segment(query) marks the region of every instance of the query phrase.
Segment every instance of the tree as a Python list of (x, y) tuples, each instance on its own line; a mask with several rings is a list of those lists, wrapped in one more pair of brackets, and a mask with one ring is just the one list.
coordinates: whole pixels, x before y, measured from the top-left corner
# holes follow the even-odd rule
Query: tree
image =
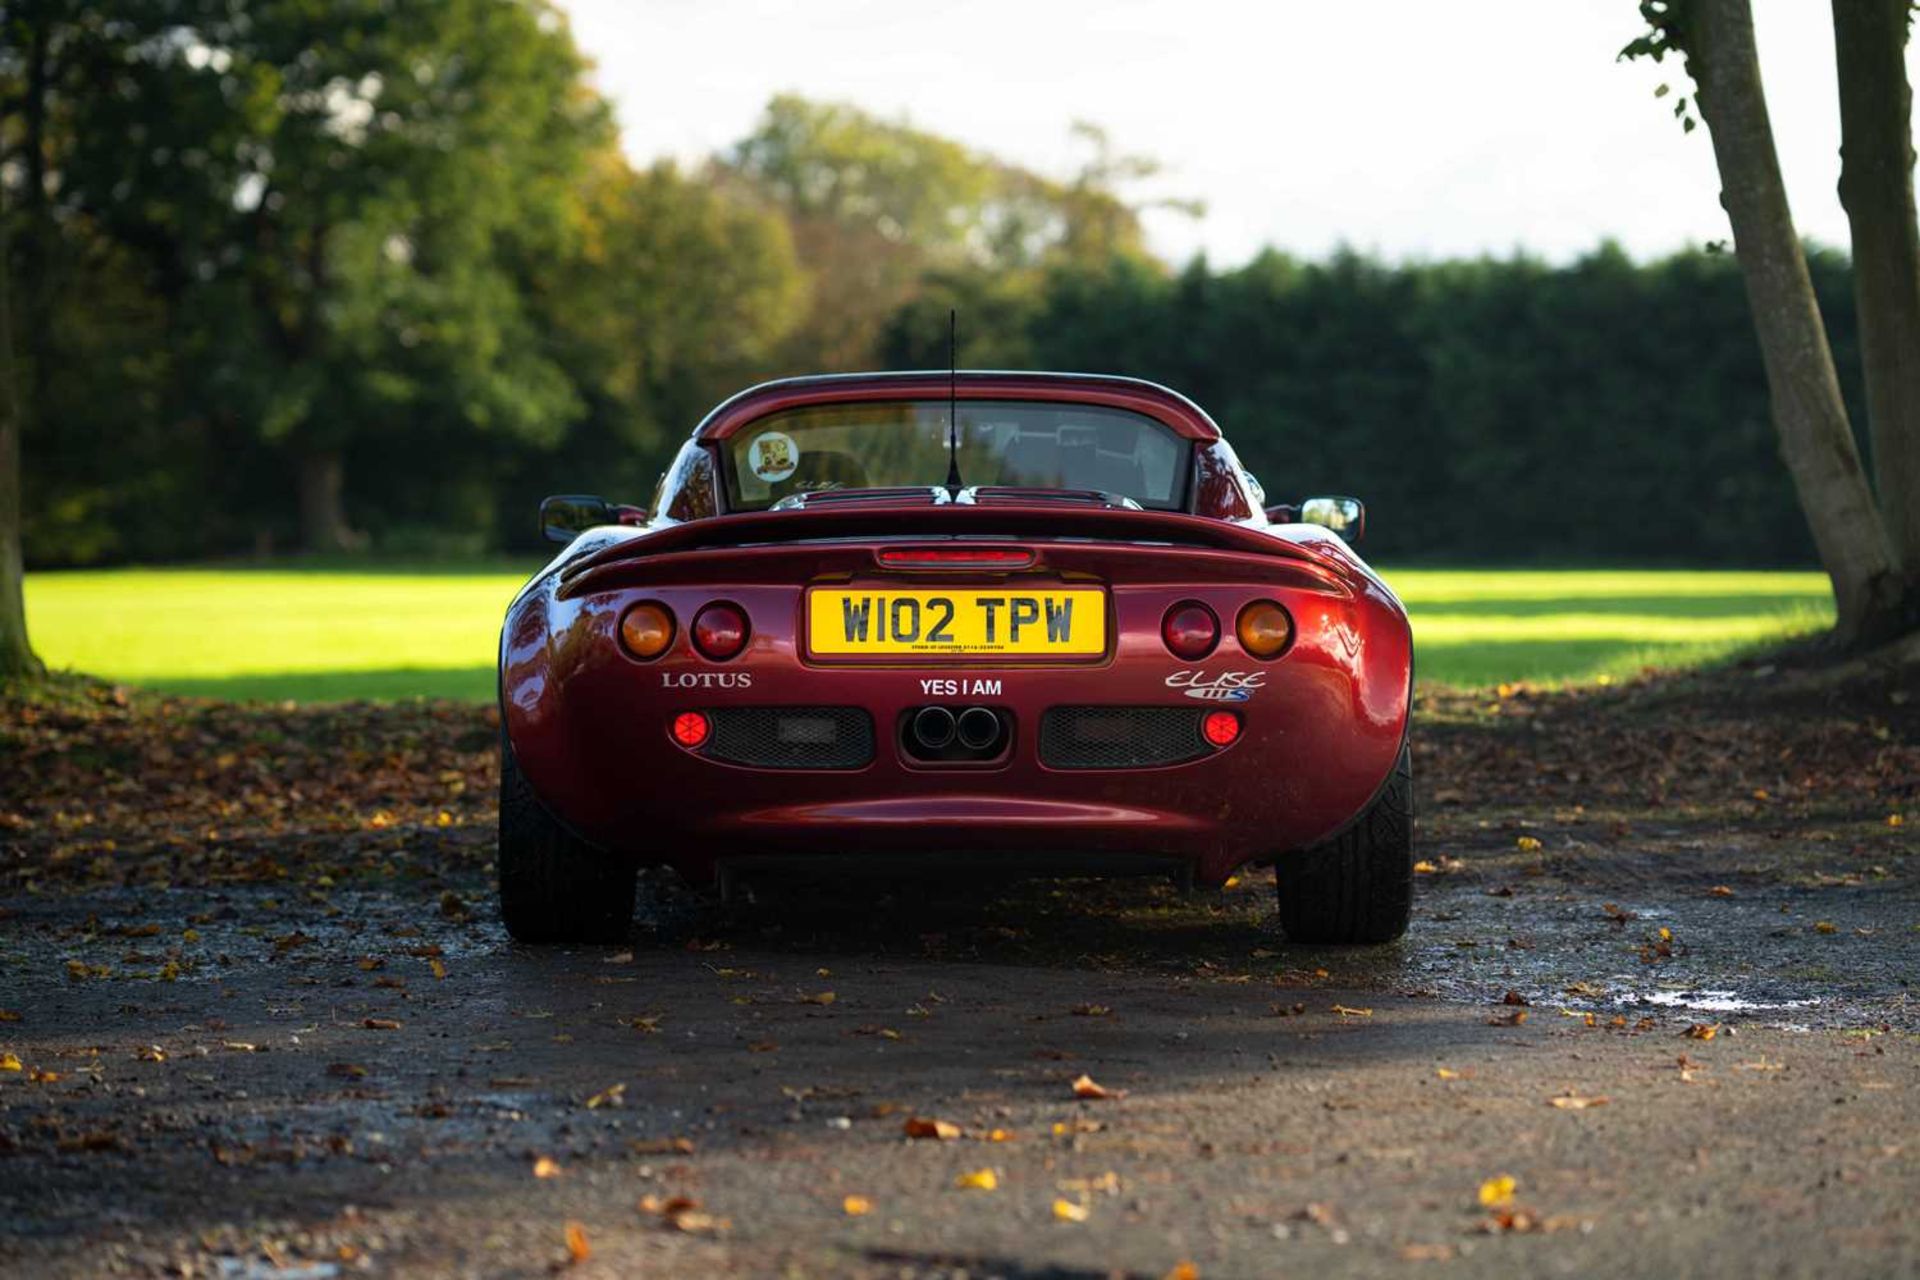
[(72, 50), (51, 105), (63, 127), (44, 153), (58, 169), (56, 217), (136, 250), (169, 309), (176, 385), (184, 390), (183, 417), (239, 426), (285, 462), (305, 544), (323, 550), (356, 542), (344, 503), (346, 459), (369, 444), (416, 439), (415, 455), (457, 472), (477, 451), (442, 447), (450, 436), (556, 439), (579, 403), (531, 324), (523, 288), (527, 264), (561, 251), (573, 231), (575, 183), (587, 154), (610, 134), (604, 104), (581, 86), (583, 65), (559, 13), (543, 0), (455, 0), (423, 6), (352, 0), (317, 5), (295, 0), (111, 0), (74, 9), (61, 0), (36, 6), (29, 34)]
[(1920, 585), (1902, 564), (1862, 465), (1802, 248), (1791, 219), (1759, 70), (1749, 0), (1642, 0), (1641, 12), (1652, 30), (1627, 46), (1622, 55), (1662, 59), (1668, 51), (1681, 53), (1696, 87), (1695, 102), (1708, 127), (1764, 363), (1780, 448), (1835, 594), (1838, 613), (1834, 638), (1844, 648), (1866, 647), (1890, 640), (1920, 624)]
[(1904, 65), (1910, 27), (1911, 0), (1833, 0), (1844, 162), (1838, 191), (1849, 218), (1869, 429), (1879, 506), (1895, 551), (1910, 578), (1920, 574), (1920, 221), (1916, 217), (1912, 131), (1913, 96)]
[(0, 200), (0, 680), (40, 674), (43, 668), (29, 641), (23, 595), (23, 550), (21, 536), (21, 418), (13, 329), (11, 210)]
[(756, 129), (721, 159), (719, 168), (787, 216), (812, 289), (808, 316), (785, 353), (796, 369), (858, 368), (895, 342), (885, 333), (890, 316), (918, 296), (930, 274), (951, 284), (965, 274), (1001, 275), (1069, 264), (1094, 271), (1115, 257), (1159, 266), (1146, 251), (1137, 205), (1122, 198), (1120, 186), (1151, 175), (1158, 167), (1141, 157), (1116, 155), (1099, 129), (1079, 124), (1074, 135), (1093, 151), (1084, 169), (1067, 182), (1045, 177), (901, 122), (885, 121), (851, 105), (784, 95), (773, 98)]

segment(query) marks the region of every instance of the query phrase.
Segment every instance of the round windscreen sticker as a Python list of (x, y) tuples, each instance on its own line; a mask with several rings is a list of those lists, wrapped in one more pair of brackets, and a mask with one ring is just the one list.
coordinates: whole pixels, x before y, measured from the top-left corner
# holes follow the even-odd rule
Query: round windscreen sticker
[(748, 466), (756, 477), (767, 483), (777, 483), (790, 477), (796, 469), (800, 453), (798, 446), (788, 434), (770, 430), (758, 436), (750, 444), (748, 450)]

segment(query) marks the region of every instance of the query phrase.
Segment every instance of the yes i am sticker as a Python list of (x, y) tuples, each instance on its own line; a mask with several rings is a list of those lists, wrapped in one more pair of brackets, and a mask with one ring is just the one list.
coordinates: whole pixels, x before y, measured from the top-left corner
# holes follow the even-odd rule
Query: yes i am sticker
[(919, 681), (923, 696), (979, 696), (998, 697), (1002, 695), (1002, 681), (998, 679), (972, 678), (952, 679), (923, 679)]

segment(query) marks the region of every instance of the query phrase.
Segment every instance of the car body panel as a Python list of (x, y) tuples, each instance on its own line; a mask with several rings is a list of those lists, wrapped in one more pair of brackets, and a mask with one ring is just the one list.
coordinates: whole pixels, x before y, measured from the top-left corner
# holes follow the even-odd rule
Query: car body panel
[[(669, 471), (668, 504), (646, 527), (587, 530), (515, 597), (502, 632), (501, 701), (507, 739), (529, 784), (556, 818), (608, 854), (671, 865), (698, 882), (731, 860), (851, 855), (902, 868), (936, 855), (983, 855), (1014, 870), (1064, 854), (1180, 868), (1201, 883), (1220, 883), (1239, 866), (1318, 844), (1357, 818), (1388, 777), (1406, 739), (1412, 670), (1411, 635), (1399, 600), (1347, 545), (1315, 525), (1269, 525), (1219, 430), (1185, 398), (1125, 379), (962, 374), (955, 387), (976, 399), (1051, 398), (1126, 405), (1170, 422), (1195, 448), (1192, 512), (1137, 511), (1018, 497), (967, 506), (907, 493), (816, 508), (726, 514), (698, 457), (713, 438), (797, 401), (927, 396), (930, 374), (796, 380), (744, 393), (710, 415)], [(805, 591), (820, 584), (884, 589), (1101, 587), (1106, 593), (1107, 649), (1091, 659), (970, 655), (810, 657), (805, 634)], [(1110, 769), (1049, 767), (1036, 749), (1041, 716), (1058, 707), (1223, 707), (1240, 714), (1243, 731), (1232, 744), (1190, 762)], [(850, 769), (760, 768), (718, 761), (678, 745), (668, 731), (679, 713), (744, 708), (860, 708), (872, 717), (876, 747), (870, 763)], [(929, 764), (902, 747), (899, 725), (925, 705), (990, 707), (1008, 719), (1008, 742), (992, 760)], [(886, 568), (883, 548), (985, 545), (1031, 549), (1033, 563), (1014, 570)], [(1277, 657), (1261, 661), (1242, 650), (1232, 630), (1240, 608), (1258, 599), (1279, 601), (1294, 618), (1294, 641)], [(1217, 649), (1197, 662), (1177, 659), (1161, 639), (1161, 620), (1172, 602), (1204, 602), (1223, 627)], [(687, 633), (697, 611), (716, 600), (739, 606), (752, 621), (745, 651), (721, 663), (701, 656)], [(622, 612), (643, 600), (667, 605), (679, 625), (668, 651), (649, 662), (630, 656), (618, 639)]]

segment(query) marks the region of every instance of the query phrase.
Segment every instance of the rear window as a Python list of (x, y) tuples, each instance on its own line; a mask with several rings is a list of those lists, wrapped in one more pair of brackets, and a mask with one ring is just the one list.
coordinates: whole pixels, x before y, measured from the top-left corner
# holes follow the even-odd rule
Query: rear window
[[(955, 408), (958, 471), (966, 487), (1002, 486), (1096, 490), (1124, 497), (1150, 509), (1177, 509), (1183, 505), (1187, 443), (1162, 423), (1130, 411), (1064, 402), (961, 400)], [(947, 400), (810, 405), (755, 421), (726, 440), (729, 508), (737, 511), (766, 509), (788, 496), (826, 490), (939, 486), (949, 479), (948, 404)]]

